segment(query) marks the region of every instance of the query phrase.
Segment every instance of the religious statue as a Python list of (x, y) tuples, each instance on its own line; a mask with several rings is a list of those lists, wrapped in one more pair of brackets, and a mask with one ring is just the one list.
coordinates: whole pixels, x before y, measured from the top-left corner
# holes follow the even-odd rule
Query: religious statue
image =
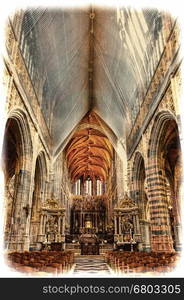
[(48, 242), (48, 238), (53, 241), (55, 240), (56, 235), (58, 231), (58, 227), (57, 218), (51, 215), (46, 223), (46, 232), (47, 240)]
[(128, 217), (124, 217), (122, 218), (121, 227), (122, 233), (129, 233), (133, 231), (133, 225), (129, 218)]
[(128, 218), (130, 217), (123, 217), (121, 223), (121, 229), (123, 236), (123, 241), (126, 242), (131, 242), (132, 238), (133, 229), (133, 225), (130, 219)]

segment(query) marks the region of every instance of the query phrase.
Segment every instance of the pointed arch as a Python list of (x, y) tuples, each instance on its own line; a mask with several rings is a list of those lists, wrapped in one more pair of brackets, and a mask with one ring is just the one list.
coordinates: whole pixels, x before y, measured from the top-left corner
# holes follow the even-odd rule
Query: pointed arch
[(34, 176), (34, 188), (32, 198), (31, 210), (30, 231), (30, 246), (34, 246), (35, 243), (39, 241), (39, 237), (40, 219), (40, 210), (43, 204), (45, 198), (46, 192), (46, 183), (48, 171), (47, 166), (46, 157), (44, 151), (40, 151), (36, 158)]
[(146, 178), (145, 164), (144, 159), (141, 153), (140, 152), (136, 152), (133, 165), (133, 169), (132, 173), (133, 177), (133, 184), (134, 198), (136, 202), (137, 202), (140, 209), (140, 219), (144, 219), (147, 220), (147, 208), (146, 210), (148, 200), (147, 196)]
[[(179, 131), (178, 124), (175, 116), (170, 111), (161, 111), (155, 117), (149, 141), (148, 158), (148, 185), (150, 204), (150, 212), (152, 223), (152, 245), (155, 251), (173, 251), (173, 248), (178, 249), (180, 248), (179, 233), (180, 229), (179, 229), (181, 221), (179, 215), (180, 208), (179, 193), (179, 181), (181, 181), (181, 151)], [(162, 236), (167, 234), (167, 241), (165, 238), (165, 245), (162, 241)], [(176, 176), (178, 177), (176, 181)]]
[[(20, 236), (24, 234), (26, 229), (26, 216), (24, 208), (29, 202), (31, 175), (32, 162), (33, 152), (31, 135), (30, 130), (28, 123), (27, 116), (24, 111), (18, 109), (11, 111), (8, 117), (5, 128), (2, 158), (3, 156), (3, 163), (2, 165), (4, 173), (5, 181), (5, 204), (6, 208), (5, 217), (5, 246), (9, 249), (14, 246), (12, 241), (20, 238)], [(25, 246), (22, 244), (17, 244), (17, 248), (19, 245), (22, 249)], [(20, 223), (22, 230), (19, 230)]]

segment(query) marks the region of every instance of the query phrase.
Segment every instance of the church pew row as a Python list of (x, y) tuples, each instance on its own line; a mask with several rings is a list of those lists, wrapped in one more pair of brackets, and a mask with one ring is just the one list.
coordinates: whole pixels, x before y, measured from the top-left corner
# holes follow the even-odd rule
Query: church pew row
[(18, 271), (28, 273), (43, 272), (57, 274), (61, 273), (65, 273), (69, 271), (73, 265), (74, 260), (74, 256), (72, 252), (68, 251), (35, 251), (27, 252), (27, 251), (22, 253), (18, 252), (14, 252), (10, 253), (7, 254), (7, 265), (12, 268)]
[(179, 258), (179, 254), (173, 253), (167, 253), (161, 252), (163, 253), (149, 252), (151, 253), (143, 252), (139, 252), (119, 251), (111, 251), (113, 252), (106, 253), (106, 261), (114, 272), (117, 274), (126, 273), (133, 273), (158, 272), (162, 272), (167, 273), (172, 271), (175, 269), (177, 261)]

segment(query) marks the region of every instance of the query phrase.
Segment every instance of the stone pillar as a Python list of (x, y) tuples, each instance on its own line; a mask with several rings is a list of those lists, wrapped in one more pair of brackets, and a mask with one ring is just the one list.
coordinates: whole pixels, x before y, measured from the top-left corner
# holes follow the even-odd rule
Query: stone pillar
[(142, 250), (148, 252), (152, 251), (151, 250), (150, 237), (150, 222), (149, 222), (146, 220), (140, 220), (140, 226), (142, 238)]
[(62, 219), (62, 235), (65, 235), (65, 216), (63, 216)]
[(61, 216), (58, 216), (58, 228), (57, 237), (57, 241), (60, 242), (61, 240)]
[(181, 225), (179, 224), (174, 224), (174, 231), (175, 245), (175, 249), (176, 251), (180, 251), (182, 250), (181, 235)]
[(42, 231), (45, 236), (46, 231), (45, 233), (45, 230), (47, 217), (44, 213), (43, 218), (44, 216), (43, 221), (43, 226)]
[(43, 233), (43, 215), (41, 214), (40, 220), (40, 224), (39, 233), (41, 236)]
[(138, 233), (137, 230), (136, 216), (134, 214), (133, 216), (133, 222), (134, 230), (134, 234)]
[(151, 228), (151, 250), (157, 252), (174, 252), (170, 225), (168, 208), (167, 203), (167, 199), (165, 187), (166, 186), (165, 171), (161, 168), (162, 162), (158, 160), (157, 165), (153, 156), (153, 161), (150, 157), (150, 163), (147, 169), (147, 180), (148, 186), (149, 206), (150, 210)]
[(135, 215), (136, 229), (136, 233), (140, 234), (140, 228), (139, 219), (138, 215)]
[(61, 216), (59, 216), (58, 219), (58, 233), (60, 236), (61, 230)]
[(114, 225), (115, 235), (117, 235), (117, 216), (115, 214), (114, 219)]
[(119, 224), (119, 235), (121, 235), (121, 215), (118, 216)]
[(15, 199), (13, 210), (14, 208), (13, 221), (10, 230), (10, 234), (9, 239), (8, 248), (11, 249), (18, 251), (29, 250), (29, 228), (28, 224), (29, 214), (29, 210), (27, 216), (27, 210), (25, 209), (29, 203), (30, 187), (31, 177), (31, 173), (28, 171), (24, 169), (25, 170), (20, 170), (19, 174), (16, 175), (15, 188)]

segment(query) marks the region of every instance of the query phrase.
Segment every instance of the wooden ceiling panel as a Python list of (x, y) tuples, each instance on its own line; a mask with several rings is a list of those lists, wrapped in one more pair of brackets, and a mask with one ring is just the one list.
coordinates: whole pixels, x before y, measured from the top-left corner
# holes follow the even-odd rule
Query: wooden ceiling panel
[(91, 113), (83, 119), (80, 123), (82, 125), (87, 123), (86, 128), (83, 128), (76, 131), (68, 144), (66, 148), (66, 158), (70, 176), (72, 181), (76, 180), (83, 175), (85, 179), (87, 176), (99, 178), (104, 181), (106, 180), (110, 169), (111, 163), (113, 156), (113, 149), (111, 144), (109, 140), (102, 130), (98, 130), (93, 128), (88, 125), (91, 124), (91, 126), (98, 124), (98, 117), (92, 113)]

